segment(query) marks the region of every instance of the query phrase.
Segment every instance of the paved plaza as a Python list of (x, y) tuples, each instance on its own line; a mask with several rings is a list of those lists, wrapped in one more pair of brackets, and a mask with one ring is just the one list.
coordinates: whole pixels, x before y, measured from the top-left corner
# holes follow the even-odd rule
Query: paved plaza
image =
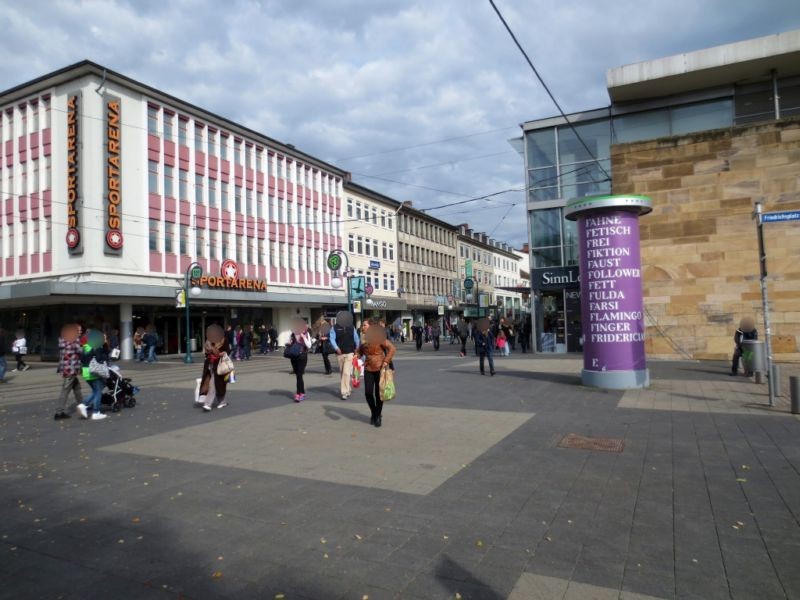
[[(272, 600), (380, 599), (605, 600), (800, 598), (800, 422), (789, 413), (786, 397), (768, 408), (766, 386), (729, 376), (723, 363), (651, 362), (652, 386), (646, 390), (610, 392), (580, 386), (580, 359), (516, 354), (496, 358), (497, 376), (480, 376), (475, 357), (458, 358), (455, 345), (417, 353), (406, 343), (396, 356), (398, 398), (385, 406), (383, 428), (371, 428), (361, 389), (345, 402), (339, 399), (337, 374), (325, 377), (320, 356), (310, 357), (306, 403), (292, 403), (294, 378), (282, 356), (259, 356), (237, 366), (238, 382), (229, 388), (229, 407), (207, 414), (191, 406), (198, 366), (167, 358), (154, 365), (122, 365), (142, 388), (138, 405), (101, 422), (52, 420), (59, 381), (52, 364), (34, 364), (29, 372), (12, 374), (0, 390), (0, 599), (217, 598)], [(799, 371), (785, 365), (784, 378)]]

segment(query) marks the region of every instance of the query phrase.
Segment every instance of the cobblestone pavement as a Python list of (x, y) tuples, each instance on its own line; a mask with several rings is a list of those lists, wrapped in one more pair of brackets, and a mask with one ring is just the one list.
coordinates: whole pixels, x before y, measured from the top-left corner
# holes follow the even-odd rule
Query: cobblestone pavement
[[(294, 378), (282, 356), (257, 357), (237, 365), (238, 382), (229, 388), (229, 406), (206, 414), (191, 405), (199, 365), (168, 358), (155, 365), (125, 364), (122, 368), (142, 387), (138, 405), (98, 422), (51, 419), (60, 382), (51, 364), (35, 364), (0, 387), (0, 599), (158, 598), (327, 599), (543, 599), (800, 598), (800, 425), (782, 397), (774, 408), (766, 407), (766, 386), (729, 376), (722, 363), (651, 362), (653, 386), (647, 391), (611, 392), (581, 387), (578, 359), (515, 354), (496, 358), (497, 376), (480, 376), (475, 357), (458, 358), (455, 345), (418, 353), (407, 343), (396, 357), (398, 398), (385, 406), (383, 428), (371, 428), (361, 389), (346, 402), (339, 400), (337, 375), (324, 376), (320, 357), (310, 357), (306, 403), (292, 404)], [(621, 453), (564, 446), (560, 442), (568, 434), (621, 441)], [(786, 365), (784, 377), (798, 370)]]

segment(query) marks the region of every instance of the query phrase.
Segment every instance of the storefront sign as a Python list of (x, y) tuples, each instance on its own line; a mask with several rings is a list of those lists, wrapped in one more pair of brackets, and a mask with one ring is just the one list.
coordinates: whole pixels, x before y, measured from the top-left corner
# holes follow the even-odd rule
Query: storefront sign
[(366, 301), (367, 306), (373, 309), (381, 310), (382, 309), (386, 309), (388, 305), (387, 301), (383, 300), (370, 300), (372, 299)]
[(77, 93), (68, 97), (67, 104), (67, 225), (66, 243), (69, 255), (81, 255), (83, 249), (81, 236), (80, 183), (80, 129), (79, 122), (81, 99), (81, 94)]
[(105, 185), (105, 235), (106, 245), (103, 253), (109, 255), (121, 255), (123, 244), (122, 221), (121, 150), (121, 98), (105, 93), (104, 98), (105, 138), (105, 171), (104, 175)]
[(370, 260), (369, 263), (369, 269), (374, 270), (379, 270), (381, 266), (381, 265), (380, 261), (374, 260)]
[(558, 267), (539, 269), (534, 269), (531, 274), (532, 289), (541, 291), (569, 288), (578, 288), (580, 281), (579, 274), (579, 270), (577, 266), (568, 266), (566, 267)]
[(203, 275), (198, 279), (193, 279), (191, 284), (201, 287), (228, 289), (234, 289), (244, 291), (267, 291), (267, 285), (265, 280), (238, 278), (238, 266), (233, 260), (225, 260), (221, 267), (221, 276)]

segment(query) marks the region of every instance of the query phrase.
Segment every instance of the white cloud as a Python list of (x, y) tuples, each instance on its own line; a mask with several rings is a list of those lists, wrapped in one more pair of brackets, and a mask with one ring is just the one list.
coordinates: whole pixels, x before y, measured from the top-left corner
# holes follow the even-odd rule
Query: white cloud
[[(399, 0), (233, 0), (229, 2), (190, 0), (69, 1), (0, 1), (0, 45), (5, 59), (0, 66), (0, 88), (8, 88), (86, 57), (328, 160), (367, 155), (338, 163), (354, 173), (378, 174), (422, 188), (356, 176), (359, 182), (402, 200), (411, 198), (419, 208), (524, 185), (522, 164), (506, 142), (521, 121), (549, 116), (556, 112), (486, 2)], [(796, 0), (711, 0), (635, 1), (517, 2), (498, 0), (498, 5), (565, 109), (571, 111), (607, 105), (604, 72), (610, 67), (800, 27)], [(466, 222), (518, 245), (527, 239), (523, 193), (516, 193), (431, 213), (454, 223)], [(392, 153), (384, 151), (500, 128), (508, 129)], [(438, 193), (424, 188), (447, 190), (456, 194)]]

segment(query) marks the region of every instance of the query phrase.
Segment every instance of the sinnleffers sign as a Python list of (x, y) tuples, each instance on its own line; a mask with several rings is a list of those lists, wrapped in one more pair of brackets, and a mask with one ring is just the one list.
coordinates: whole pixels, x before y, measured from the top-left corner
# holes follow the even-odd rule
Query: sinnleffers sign
[(565, 217), (578, 222), (581, 298), (584, 362), (582, 378), (585, 385), (617, 389), (635, 388), (648, 385), (649, 380), (644, 347), (645, 333), (638, 218), (652, 209), (650, 199), (643, 196), (597, 196), (572, 200), (565, 208)]
[(562, 289), (567, 288), (577, 288), (579, 285), (579, 270), (577, 266), (569, 266), (567, 267), (554, 267), (535, 269), (531, 271), (531, 283), (532, 289), (541, 291)]

